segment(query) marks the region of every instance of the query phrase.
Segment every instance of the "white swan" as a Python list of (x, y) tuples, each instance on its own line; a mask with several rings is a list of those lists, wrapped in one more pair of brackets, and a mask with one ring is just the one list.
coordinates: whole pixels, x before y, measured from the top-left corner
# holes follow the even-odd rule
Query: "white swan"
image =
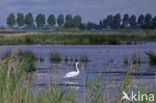
[(78, 66), (78, 62), (76, 62), (76, 67), (77, 71), (73, 71), (68, 73), (63, 77), (65, 78), (72, 78), (78, 76), (80, 72), (79, 71)]

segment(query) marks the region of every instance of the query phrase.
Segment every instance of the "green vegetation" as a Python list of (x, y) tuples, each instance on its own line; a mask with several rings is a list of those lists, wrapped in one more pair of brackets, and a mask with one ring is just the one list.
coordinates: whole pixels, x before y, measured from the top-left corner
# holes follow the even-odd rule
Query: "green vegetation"
[(7, 35), (3, 35), (1, 39), (0, 37), (0, 43), (1, 45), (8, 44), (62, 44), (69, 45), (67, 44), (76, 45), (106, 45), (104, 44), (115, 45), (120, 44), (124, 41), (140, 41), (152, 40), (156, 40), (156, 31), (154, 30), (149, 30), (131, 31), (126, 30), (116, 31), (75, 31), (77, 30), (73, 31), (69, 30), (70, 31), (59, 31), (40, 33), (35, 33), (35, 32), (32, 34), (30, 33), (22, 35), (21, 34)]
[(26, 73), (27, 72), (36, 71), (36, 68), (34, 63), (37, 59), (37, 58), (32, 51), (22, 51), (20, 50), (18, 54), (20, 60), (23, 61), (21, 60), (26, 60), (25, 66), (23, 67)]
[[(23, 72), (23, 66), (24, 68), (26, 64), (26, 60), (20, 60), (20, 58), (16, 58), (16, 56), (12, 55), (11, 55), (8, 60), (3, 59), (0, 63), (0, 102), (3, 103), (71, 103), (74, 101), (75, 97), (75, 92), (71, 90), (73, 89), (67, 88), (63, 88), (59, 87), (56, 85), (48, 85), (43, 89), (39, 88), (41, 89), (36, 90), (36, 94), (35, 92), (34, 94), (30, 88), (29, 77), (28, 79), (26, 73)], [(136, 85), (136, 83), (131, 81), (131, 77), (130, 73), (133, 71), (130, 69), (124, 78), (123, 81), (119, 82), (115, 80), (115, 85), (114, 89), (117, 88), (117, 91), (114, 92), (115, 97), (108, 97), (109, 92), (107, 94), (104, 92), (106, 83), (104, 83), (103, 78), (103, 76), (99, 74), (98, 76), (92, 79), (87, 78), (84, 84), (86, 84), (84, 86), (86, 90), (86, 96), (85, 100), (89, 100), (89, 103), (120, 103), (121, 101), (122, 95), (122, 91), (123, 91), (127, 92), (135, 89), (135, 90), (145, 94), (152, 93), (156, 93), (154, 92), (150, 92), (145, 89), (141, 87), (137, 88), (134, 88), (134, 85)], [(146, 103), (146, 101), (145, 100), (140, 103)], [(28, 81), (26, 79), (27, 77)], [(22, 82), (25, 81), (24, 83)], [(107, 97), (109, 98), (104, 98)]]
[[(7, 60), (5, 60), (1, 61), (0, 66), (0, 103), (68, 103), (72, 101), (74, 96), (74, 95), (73, 91), (68, 88), (58, 88), (56, 84), (56, 86), (47, 86), (47, 90), (43, 90), (45, 91), (39, 89), (35, 94), (31, 91), (29, 83), (30, 82), (25, 80), (26, 76), (26, 75), (23, 71), (23, 67), (27, 64), (25, 60), (23, 60), (19, 62), (19, 60), (17, 57), (16, 59), (12, 56)], [(24, 83), (22, 82), (25, 81)]]
[(53, 62), (58, 63), (62, 61), (62, 59), (59, 53), (57, 52), (51, 52), (50, 57), (50, 61)]
[(150, 62), (151, 65), (156, 65), (156, 56), (153, 52), (149, 51), (150, 52), (144, 52), (148, 55)]

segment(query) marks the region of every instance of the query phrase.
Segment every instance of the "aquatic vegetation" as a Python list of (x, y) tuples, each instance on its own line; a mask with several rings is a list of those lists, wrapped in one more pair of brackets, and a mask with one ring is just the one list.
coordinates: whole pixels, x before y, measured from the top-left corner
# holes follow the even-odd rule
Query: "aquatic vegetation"
[(139, 56), (139, 54), (138, 56), (135, 52), (133, 55), (132, 53), (132, 64), (141, 64), (142, 62)]
[(101, 75), (99, 75), (92, 80), (91, 79), (88, 81), (86, 81), (88, 89), (89, 89), (88, 92), (89, 99), (89, 103), (103, 103), (104, 102), (103, 98), (104, 100), (104, 91), (105, 87), (103, 86), (105, 86), (103, 80), (102, 81), (103, 76)]
[(66, 56), (64, 60), (66, 61), (64, 62), (68, 62), (68, 57)]
[(26, 58), (32, 61), (36, 61), (38, 59), (33, 52), (29, 50), (27, 51), (25, 51), (19, 50), (18, 55), (19, 56), (21, 60)]
[[(34, 94), (31, 90), (29, 81), (27, 81), (25, 80), (26, 76), (26, 75), (23, 71), (23, 67), (25, 67), (25, 65), (26, 61), (24, 60), (20, 61), (20, 59), (16, 58), (16, 60), (14, 56), (10, 56), (8, 60), (3, 60), (0, 64), (0, 99), (0, 103), (69, 103), (73, 101), (74, 97), (74, 92), (69, 88), (58, 88), (58, 87), (56, 84), (55, 86), (51, 85), (47, 86), (47, 90), (44, 90), (44, 91), (40, 89)], [(25, 82), (23, 83), (24, 80)]]
[(40, 54), (39, 61), (42, 62), (44, 61), (44, 59)]
[(83, 62), (89, 62), (89, 59), (87, 55), (85, 54), (81, 55), (80, 56), (80, 61)]
[(29, 44), (32, 43), (33, 43), (33, 42), (30, 35), (25, 35), (25, 42)]
[(125, 55), (123, 63), (126, 65), (128, 64), (128, 57), (126, 56)]
[(59, 53), (57, 52), (51, 52), (50, 55), (50, 61), (53, 62), (58, 63), (62, 61), (62, 59)]
[(150, 62), (151, 65), (156, 65), (156, 56), (153, 52), (149, 51), (148, 52), (146, 51), (144, 52), (148, 55)]
[(25, 71), (25, 72), (29, 72), (37, 70), (36, 69), (34, 62), (38, 59), (37, 58), (32, 51), (21, 51), (21, 49), (18, 53), (18, 57), (19, 57), (21, 61), (24, 60), (26, 60), (25, 67), (23, 67)]
[[(6, 44), (63, 44), (68, 45), (66, 44), (77, 45), (106, 45), (104, 44), (112, 45), (116, 45), (121, 44), (121, 41), (129, 41), (127, 42), (136, 41), (155, 40), (156, 40), (155, 30), (152, 30), (147, 32), (144, 30), (140, 30), (134, 31), (136, 30), (131, 31), (123, 30), (116, 30), (114, 31), (76, 31), (72, 32), (66, 31), (55, 31), (48, 33), (50, 32), (39, 32), (23, 33), (23, 35), (17, 33), (16, 36), (13, 36), (9, 34), (9, 36), (3, 36), (3, 39), (0, 40), (0, 43), (1, 45)], [(127, 43), (130, 44), (132, 43)]]
[(11, 56), (12, 52), (11, 50), (7, 50), (9, 51), (5, 51), (5, 55), (4, 53), (1, 58), (4, 59), (9, 58)]

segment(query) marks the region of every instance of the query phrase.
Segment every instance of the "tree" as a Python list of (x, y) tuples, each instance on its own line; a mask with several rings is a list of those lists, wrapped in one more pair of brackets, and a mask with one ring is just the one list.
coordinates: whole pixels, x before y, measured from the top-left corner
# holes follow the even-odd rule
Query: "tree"
[(123, 27), (126, 28), (128, 26), (129, 22), (129, 15), (127, 14), (125, 14), (123, 18)]
[(145, 21), (144, 15), (141, 14), (138, 18), (137, 22), (141, 27), (142, 28), (143, 28)]
[(129, 20), (130, 22), (131, 27), (134, 28), (136, 27), (136, 16), (134, 15), (132, 15)]
[(27, 26), (28, 27), (32, 27), (34, 22), (34, 18), (32, 14), (33, 13), (27, 13), (29, 14), (25, 15), (25, 23)]
[(145, 27), (146, 29), (150, 29), (151, 28), (152, 20), (152, 15), (148, 13), (148, 14), (145, 15)]
[(42, 28), (43, 27), (45, 23), (45, 19), (46, 19), (44, 14), (40, 14), (42, 13), (38, 14), (35, 21), (36, 21), (37, 27)]
[(16, 21), (18, 26), (20, 27), (24, 25), (25, 23), (24, 14), (23, 13), (19, 13), (18, 12)]
[(64, 15), (60, 14), (57, 19), (57, 22), (59, 26), (63, 26), (64, 22)]
[(47, 23), (48, 21), (48, 23), (52, 28), (56, 23), (56, 19), (54, 15), (52, 13), (48, 18)]
[(156, 16), (155, 16), (152, 21), (152, 28), (155, 29), (156, 29)]
[(81, 23), (79, 27), (81, 31), (82, 30), (85, 30), (86, 29), (86, 25), (83, 23)]
[(10, 13), (10, 14), (7, 18), (7, 25), (12, 28), (15, 24), (16, 22), (14, 13)]
[(108, 26), (112, 27), (113, 23), (113, 16), (112, 15), (108, 15), (106, 21), (107, 19), (107, 26)]
[(118, 12), (113, 18), (113, 23), (116, 29), (119, 29), (120, 28), (121, 16)]
[(72, 28), (74, 26), (73, 23), (73, 19), (71, 14), (70, 14), (66, 15), (66, 16), (65, 20), (66, 18), (66, 22), (64, 26), (66, 27), (64, 28)]
[(74, 15), (73, 22), (75, 27), (79, 27), (82, 21), (82, 20), (81, 16), (77, 15), (75, 17)]

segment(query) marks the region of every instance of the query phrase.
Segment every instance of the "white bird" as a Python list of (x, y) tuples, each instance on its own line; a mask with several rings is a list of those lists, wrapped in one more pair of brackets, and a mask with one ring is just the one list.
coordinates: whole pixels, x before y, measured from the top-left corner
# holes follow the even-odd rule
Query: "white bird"
[(124, 95), (121, 100), (121, 101), (125, 99), (126, 100), (127, 100), (131, 101), (130, 97), (129, 99), (127, 92), (126, 94), (124, 90), (123, 92), (123, 96)]
[(76, 62), (76, 67), (77, 71), (73, 71), (68, 73), (63, 77), (65, 78), (72, 78), (78, 76), (80, 72), (79, 71), (78, 66), (78, 62)]

